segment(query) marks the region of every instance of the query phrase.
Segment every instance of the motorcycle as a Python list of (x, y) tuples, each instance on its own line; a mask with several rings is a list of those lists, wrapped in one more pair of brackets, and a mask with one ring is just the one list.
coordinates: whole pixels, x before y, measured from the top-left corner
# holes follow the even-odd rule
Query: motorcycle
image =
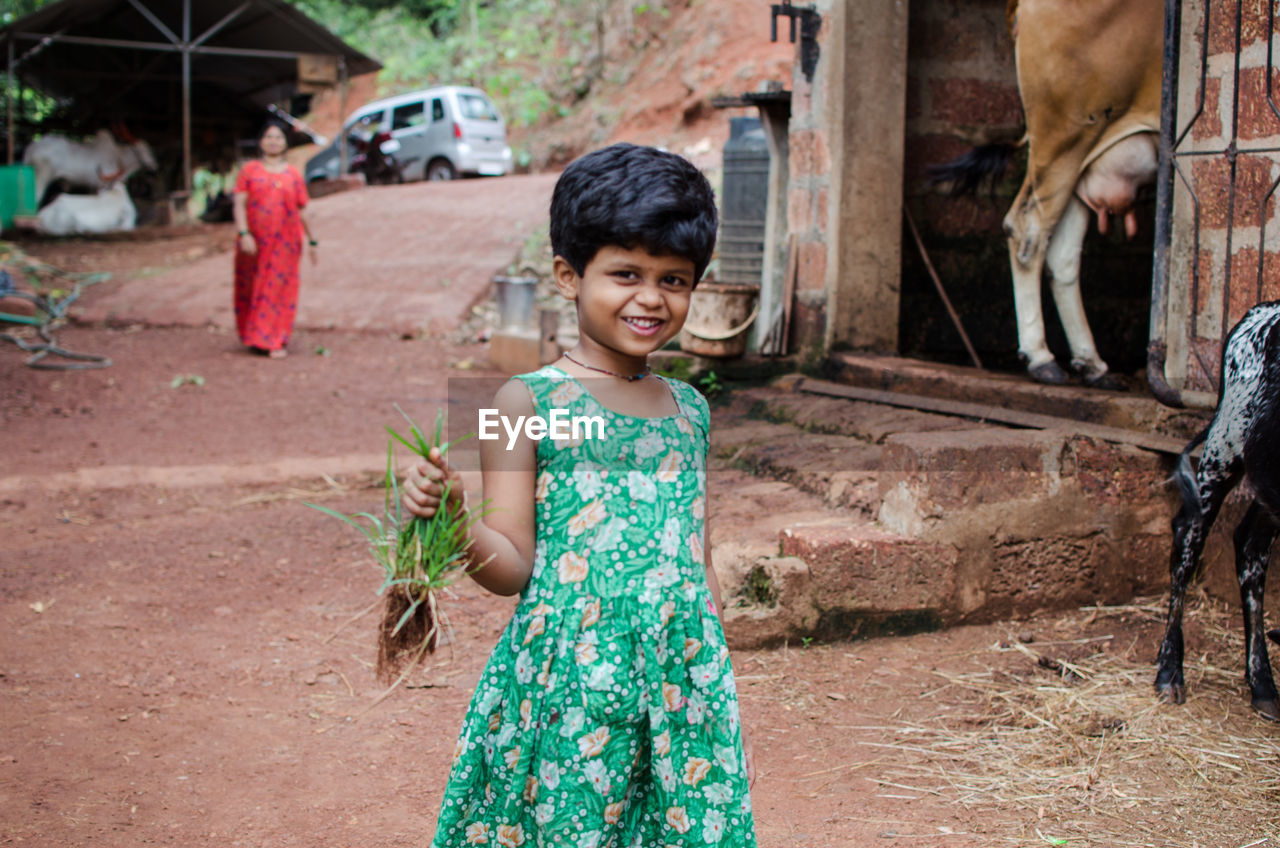
[(350, 138), (354, 152), (349, 167), (350, 173), (363, 173), (367, 184), (374, 185), (398, 184), (404, 182), (403, 170), (413, 160), (399, 161), (396, 155), (400, 149), (400, 143), (386, 131), (378, 131), (367, 137), (353, 134)]

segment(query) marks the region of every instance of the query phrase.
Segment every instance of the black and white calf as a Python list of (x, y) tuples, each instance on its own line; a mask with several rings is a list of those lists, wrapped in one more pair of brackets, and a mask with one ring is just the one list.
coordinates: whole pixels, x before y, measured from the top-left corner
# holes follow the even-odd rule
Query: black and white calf
[[(1160, 648), (1155, 686), (1162, 699), (1181, 704), (1184, 700), (1182, 612), (1186, 586), (1197, 566), (1207, 535), (1227, 494), (1245, 474), (1256, 496), (1234, 534), (1237, 575), (1242, 598), (1246, 652), (1246, 676), (1253, 708), (1268, 719), (1280, 721), (1280, 704), (1269, 661), (1264, 631), (1263, 598), (1269, 551), (1280, 530), (1280, 300), (1254, 306), (1231, 331), (1224, 349), (1219, 405), (1211, 424), (1183, 450), (1175, 476), (1184, 503), (1173, 523), (1170, 594), (1167, 627)], [(1204, 446), (1198, 468), (1193, 473), (1189, 453), (1202, 442)]]

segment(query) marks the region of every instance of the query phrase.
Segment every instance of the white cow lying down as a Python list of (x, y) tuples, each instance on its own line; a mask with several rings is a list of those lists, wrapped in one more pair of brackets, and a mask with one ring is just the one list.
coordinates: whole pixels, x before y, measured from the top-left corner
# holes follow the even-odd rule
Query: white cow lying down
[(116, 181), (94, 195), (61, 194), (38, 212), (38, 218), (41, 230), (52, 235), (68, 235), (82, 233), (100, 233), (133, 229), (136, 221), (136, 210), (122, 181)]

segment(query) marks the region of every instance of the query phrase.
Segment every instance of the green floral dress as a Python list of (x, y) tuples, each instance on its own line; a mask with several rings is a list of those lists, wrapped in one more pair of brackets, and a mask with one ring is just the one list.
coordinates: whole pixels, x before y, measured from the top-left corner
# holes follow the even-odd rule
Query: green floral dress
[(535, 563), (529, 582), (477, 685), (456, 749), (432, 846), (565, 846), (569, 848), (652, 848), (720, 845), (747, 848), (755, 845), (736, 690), (724, 637), (704, 575), (705, 472), (710, 410), (698, 391), (680, 381), (667, 381), (681, 412), (663, 418), (638, 418), (615, 413), (598, 404), (583, 384), (551, 365), (518, 378), (528, 386), (537, 414), (549, 420), (551, 409), (604, 419), (604, 438), (543, 438), (537, 447)]

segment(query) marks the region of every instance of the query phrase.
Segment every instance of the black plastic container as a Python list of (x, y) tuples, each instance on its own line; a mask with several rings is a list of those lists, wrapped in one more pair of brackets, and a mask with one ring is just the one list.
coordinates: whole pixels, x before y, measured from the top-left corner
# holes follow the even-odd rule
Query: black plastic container
[(730, 118), (730, 137), (723, 149), (723, 184), (720, 208), (720, 230), (718, 244), (720, 282), (761, 286), (762, 277), (770, 152), (760, 119), (752, 117)]

